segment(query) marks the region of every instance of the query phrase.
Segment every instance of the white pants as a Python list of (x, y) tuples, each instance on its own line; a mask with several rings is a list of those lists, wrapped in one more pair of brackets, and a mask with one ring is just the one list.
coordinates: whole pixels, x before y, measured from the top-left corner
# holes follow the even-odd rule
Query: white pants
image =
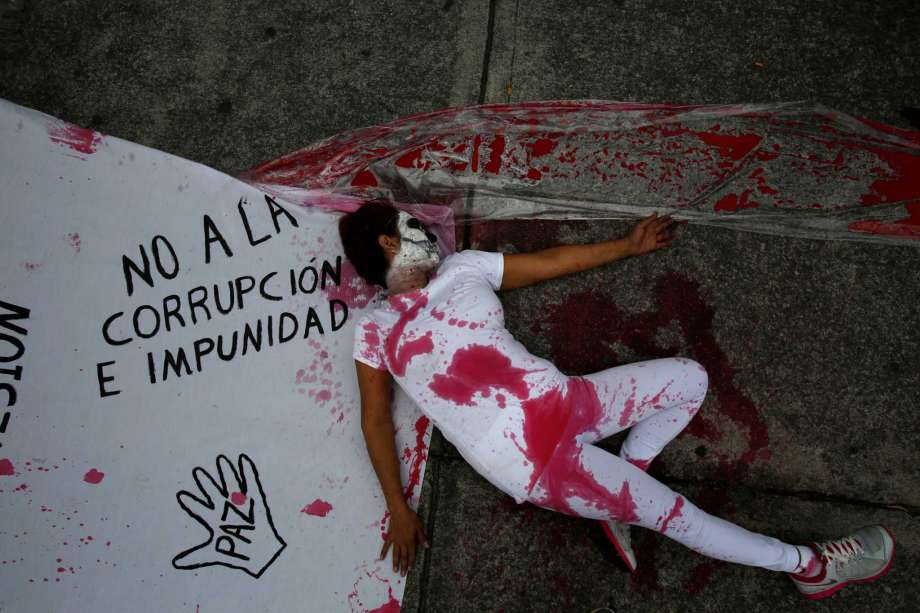
[[(710, 558), (792, 573), (800, 562), (797, 548), (770, 537), (754, 533), (705, 512), (645, 472), (652, 459), (683, 430), (698, 410), (706, 395), (708, 379), (705, 369), (695, 361), (682, 358), (666, 358), (619, 366), (581, 377), (572, 377), (570, 383), (585, 386), (586, 393), (571, 395), (595, 406), (571, 406), (571, 419), (528, 500), (537, 506), (573, 515), (601, 520), (611, 519), (655, 530)], [(618, 457), (592, 444), (627, 428), (631, 429)]]

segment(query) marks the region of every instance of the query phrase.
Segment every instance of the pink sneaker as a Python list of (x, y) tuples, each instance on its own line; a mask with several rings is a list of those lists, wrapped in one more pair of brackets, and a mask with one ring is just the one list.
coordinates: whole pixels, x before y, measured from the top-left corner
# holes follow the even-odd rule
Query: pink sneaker
[(600, 520), (601, 526), (605, 533), (608, 539), (612, 543), (620, 557), (627, 566), (631, 573), (635, 573), (637, 566), (636, 557), (631, 546), (630, 529), (631, 526), (614, 520)]
[(815, 577), (805, 577), (795, 574), (789, 574), (794, 584), (805, 597), (812, 600), (821, 599), (832, 595), (850, 583), (869, 583), (884, 576), (891, 568), (895, 554), (895, 542), (890, 532), (882, 526), (870, 526), (858, 530), (853, 534), (837, 540), (810, 544), (822, 565), (821, 571)]

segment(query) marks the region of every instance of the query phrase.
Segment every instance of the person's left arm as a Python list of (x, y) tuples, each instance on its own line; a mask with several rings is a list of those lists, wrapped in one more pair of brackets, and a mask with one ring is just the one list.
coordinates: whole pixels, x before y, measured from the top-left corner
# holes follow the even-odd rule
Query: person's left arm
[(654, 213), (637, 223), (625, 238), (580, 245), (567, 245), (550, 248), (530, 253), (512, 254), (504, 254), (504, 270), (500, 289), (504, 290), (522, 287), (550, 279), (586, 270), (630, 256), (646, 253), (668, 246), (673, 240), (672, 228), (676, 222), (669, 216), (659, 217)]

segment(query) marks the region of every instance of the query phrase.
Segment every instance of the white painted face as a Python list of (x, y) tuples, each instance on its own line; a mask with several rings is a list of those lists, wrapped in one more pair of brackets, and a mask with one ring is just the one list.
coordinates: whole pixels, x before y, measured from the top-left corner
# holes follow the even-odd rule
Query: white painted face
[(416, 218), (401, 210), (398, 219), (398, 230), (400, 237), (400, 249), (396, 254), (391, 263), (391, 268), (415, 267), (428, 270), (435, 268), (440, 261), (439, 251), (436, 244), (437, 238)]

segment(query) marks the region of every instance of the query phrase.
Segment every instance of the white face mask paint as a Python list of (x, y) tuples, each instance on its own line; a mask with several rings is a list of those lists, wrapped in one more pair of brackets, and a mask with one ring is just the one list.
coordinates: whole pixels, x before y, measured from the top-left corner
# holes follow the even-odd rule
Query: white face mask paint
[(439, 265), (440, 257), (435, 235), (427, 231), (418, 219), (401, 210), (398, 219), (398, 230), (400, 237), (400, 248), (391, 261), (386, 277), (387, 286), (390, 293), (401, 293), (417, 287), (423, 287), (427, 282), (428, 273)]

